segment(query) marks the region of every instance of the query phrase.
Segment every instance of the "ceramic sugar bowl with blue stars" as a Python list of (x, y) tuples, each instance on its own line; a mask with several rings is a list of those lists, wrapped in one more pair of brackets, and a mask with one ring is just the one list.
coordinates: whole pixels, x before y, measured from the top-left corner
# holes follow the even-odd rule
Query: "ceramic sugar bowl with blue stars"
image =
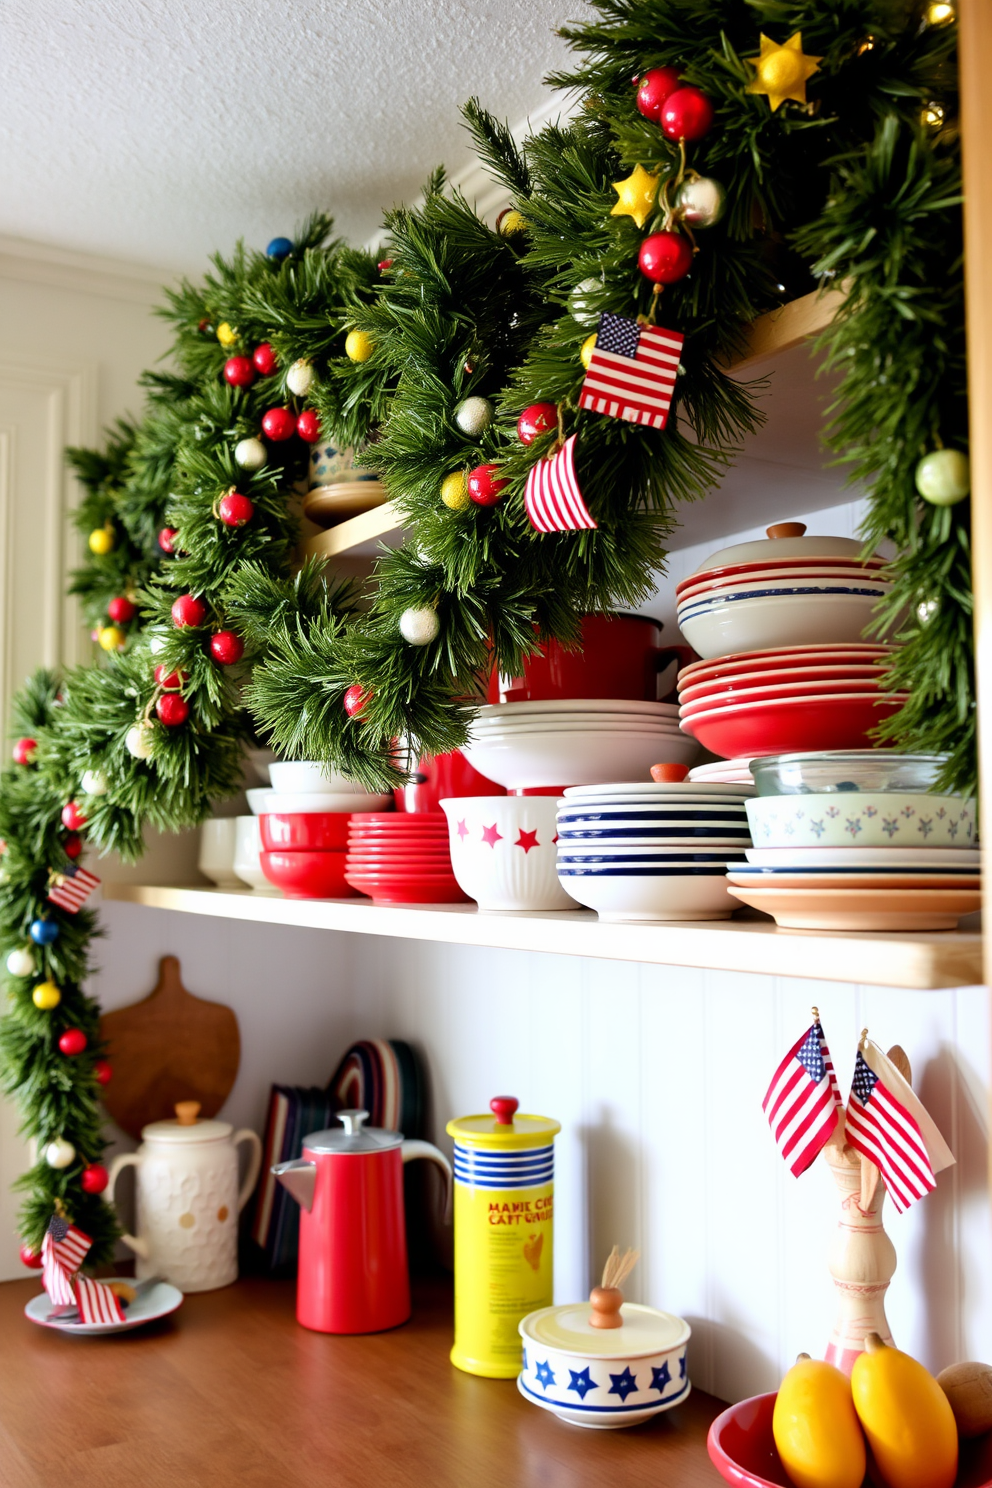
[(595, 1288), (588, 1302), (548, 1307), (528, 1314), (518, 1325), (523, 1343), (523, 1367), (517, 1379), (518, 1389), (528, 1400), (571, 1424), (594, 1428), (616, 1428), (635, 1425), (685, 1400), (691, 1390), (687, 1370), (687, 1347), (691, 1331), (685, 1320), (648, 1306), (625, 1302), (618, 1286)]

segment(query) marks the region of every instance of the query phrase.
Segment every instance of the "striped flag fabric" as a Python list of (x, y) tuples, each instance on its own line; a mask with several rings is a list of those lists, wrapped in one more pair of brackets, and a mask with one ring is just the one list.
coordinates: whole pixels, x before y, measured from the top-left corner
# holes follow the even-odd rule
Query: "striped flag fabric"
[(597, 529), (597, 524), (586, 507), (576, 476), (574, 455), (576, 436), (572, 435), (565, 442), (561, 449), (549, 459), (539, 459), (529, 472), (525, 490), (525, 507), (532, 526), (541, 533)]
[(79, 1311), (81, 1323), (98, 1323), (103, 1324), (124, 1321), (125, 1315), (120, 1301), (109, 1285), (78, 1276), (76, 1283), (76, 1301)]
[(73, 1279), (92, 1244), (91, 1238), (60, 1215), (54, 1215), (42, 1241), (42, 1283), (54, 1306), (74, 1306), (76, 1301)]
[(651, 326), (605, 312), (601, 317), (596, 343), (580, 394), (579, 407), (595, 412), (660, 429), (665, 429), (673, 396), (684, 338), (682, 334)]
[(100, 884), (100, 878), (78, 865), (74, 865), (54, 875), (46, 899), (71, 913), (76, 913), (88, 897)]
[(780, 1152), (793, 1174), (798, 1177), (806, 1171), (836, 1129), (843, 1108), (833, 1065), (818, 1017), (807, 1032), (793, 1045), (776, 1070), (762, 1104), (768, 1122)]
[(846, 1141), (878, 1167), (897, 1211), (902, 1213), (936, 1187), (935, 1174), (955, 1161), (940, 1132), (902, 1075), (876, 1045), (864, 1038), (859, 1046), (846, 1115)]

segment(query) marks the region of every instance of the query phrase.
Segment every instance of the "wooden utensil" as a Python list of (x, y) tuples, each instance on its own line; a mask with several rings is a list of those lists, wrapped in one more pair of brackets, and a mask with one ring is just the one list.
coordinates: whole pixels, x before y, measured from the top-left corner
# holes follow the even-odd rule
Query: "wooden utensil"
[(240, 1061), (240, 1035), (236, 1016), (230, 1007), (191, 995), (181, 983), (179, 959), (172, 955), (161, 958), (159, 981), (152, 993), (140, 1002), (102, 1016), (101, 1030), (115, 1074), (101, 1096), (108, 1113), (126, 1133), (137, 1139), (146, 1123), (174, 1117), (176, 1102), (198, 1100), (204, 1117), (216, 1116), (233, 1087)]

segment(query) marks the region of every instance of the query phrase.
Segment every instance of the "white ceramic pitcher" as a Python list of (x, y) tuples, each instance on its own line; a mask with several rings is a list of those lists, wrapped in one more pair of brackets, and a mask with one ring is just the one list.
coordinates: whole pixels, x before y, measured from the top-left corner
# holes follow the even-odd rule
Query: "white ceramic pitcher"
[[(231, 1124), (217, 1120), (198, 1120), (199, 1102), (189, 1101), (176, 1104), (177, 1119), (153, 1122), (142, 1129), (142, 1144), (137, 1152), (116, 1156), (110, 1169), (107, 1197), (112, 1204), (118, 1174), (127, 1166), (136, 1167), (137, 1235), (123, 1234), (123, 1241), (137, 1254), (136, 1273), (139, 1278), (159, 1276), (188, 1293), (222, 1288), (237, 1280), (237, 1219), (257, 1181), (261, 1160), (261, 1139), (247, 1128), (234, 1133)], [(239, 1192), (237, 1146), (245, 1141), (250, 1145), (248, 1171)]]

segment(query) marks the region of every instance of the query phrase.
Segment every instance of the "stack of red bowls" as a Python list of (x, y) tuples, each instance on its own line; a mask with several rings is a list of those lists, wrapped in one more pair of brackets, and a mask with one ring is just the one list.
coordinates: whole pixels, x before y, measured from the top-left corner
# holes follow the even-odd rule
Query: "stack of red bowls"
[(467, 902), (467, 897), (459, 887), (453, 874), (448, 843), (447, 819), (441, 811), (420, 813), (364, 813), (351, 816), (344, 874), (349, 886), (380, 904), (403, 904)]
[(347, 898), (355, 896), (356, 891), (345, 879), (345, 866), (350, 816), (347, 812), (269, 813), (259, 815), (262, 846), (261, 865), (266, 877), (290, 898)]

